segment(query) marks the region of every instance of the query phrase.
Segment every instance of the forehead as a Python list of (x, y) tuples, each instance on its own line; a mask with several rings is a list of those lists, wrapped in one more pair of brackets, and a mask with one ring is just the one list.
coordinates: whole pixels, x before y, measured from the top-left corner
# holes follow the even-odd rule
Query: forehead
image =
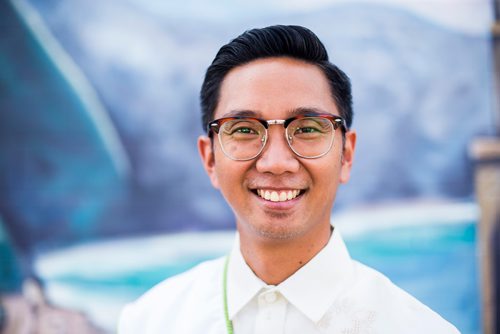
[(324, 112), (338, 115), (337, 107), (331, 93), (327, 78), (320, 68), (315, 65), (299, 60), (285, 57), (281, 58), (268, 58), (256, 60), (233, 69), (227, 74), (222, 83), (220, 91), (219, 100), (214, 117), (218, 118), (232, 115), (241, 111), (252, 112), (255, 116), (267, 119), (278, 119), (287, 118), (294, 110), (312, 108), (320, 110)]

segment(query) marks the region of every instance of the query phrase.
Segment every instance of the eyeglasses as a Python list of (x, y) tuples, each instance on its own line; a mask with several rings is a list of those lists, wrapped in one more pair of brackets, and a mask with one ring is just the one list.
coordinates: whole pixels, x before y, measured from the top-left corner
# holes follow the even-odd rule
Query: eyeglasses
[(253, 159), (260, 155), (266, 145), (268, 138), (268, 129), (270, 125), (283, 125), (285, 129), (285, 137), (288, 144), (292, 151), (298, 156), (302, 158), (312, 159), (321, 157), (327, 154), (330, 150), (333, 144), (335, 130), (341, 127), (345, 130), (348, 130), (345, 121), (339, 116), (328, 114), (316, 114), (310, 115), (306, 114), (289, 118), (285, 120), (266, 120), (249, 117), (227, 117), (218, 119), (211, 122), (207, 125), (207, 133), (214, 131), (218, 136), (223, 153), (230, 159), (238, 161), (245, 161)]

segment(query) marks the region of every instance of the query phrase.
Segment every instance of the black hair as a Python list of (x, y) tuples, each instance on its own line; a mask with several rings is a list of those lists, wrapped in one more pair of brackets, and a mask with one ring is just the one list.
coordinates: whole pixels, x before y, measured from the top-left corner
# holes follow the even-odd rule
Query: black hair
[(311, 30), (300, 26), (276, 25), (264, 28), (248, 30), (222, 47), (218, 52), (213, 61), (206, 71), (205, 78), (201, 88), (200, 96), (202, 113), (202, 124), (205, 130), (209, 122), (213, 120), (215, 110), (218, 104), (221, 84), (228, 72), (234, 68), (258, 59), (276, 57), (288, 57), (301, 60), (319, 67), (325, 75), (330, 85), (332, 95), (337, 105), (341, 116), (345, 121), (348, 129), (351, 125), (353, 116), (351, 86), (348, 76), (335, 65), (329, 62), (328, 54), (323, 44)]

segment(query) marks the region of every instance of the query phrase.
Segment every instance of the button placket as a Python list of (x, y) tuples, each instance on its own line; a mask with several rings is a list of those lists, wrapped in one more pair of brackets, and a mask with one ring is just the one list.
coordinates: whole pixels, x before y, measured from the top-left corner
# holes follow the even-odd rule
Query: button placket
[(283, 296), (278, 291), (272, 290), (268, 290), (261, 293), (258, 297), (258, 312), (256, 320), (255, 333), (283, 333), (285, 320), (287, 303)]

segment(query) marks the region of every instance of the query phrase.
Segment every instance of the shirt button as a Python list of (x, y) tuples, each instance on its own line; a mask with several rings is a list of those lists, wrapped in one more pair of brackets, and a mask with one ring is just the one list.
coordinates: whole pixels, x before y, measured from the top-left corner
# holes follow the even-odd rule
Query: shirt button
[(270, 292), (266, 294), (265, 295), (264, 297), (267, 303), (272, 303), (276, 301), (277, 297), (276, 293), (274, 292)]

